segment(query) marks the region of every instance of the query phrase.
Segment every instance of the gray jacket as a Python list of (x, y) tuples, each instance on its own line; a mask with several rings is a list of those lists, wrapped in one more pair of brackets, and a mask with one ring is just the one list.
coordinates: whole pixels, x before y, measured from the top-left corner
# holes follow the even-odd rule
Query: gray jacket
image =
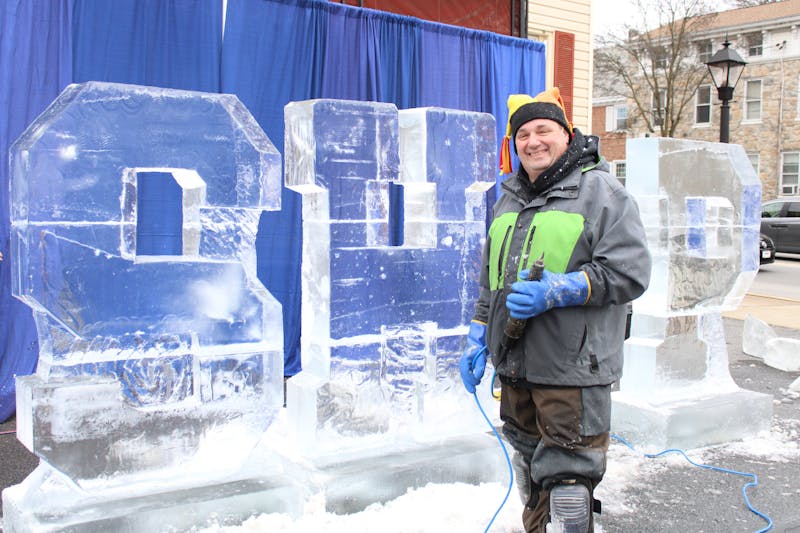
[[(487, 345), (498, 373), (503, 379), (522, 380), (537, 384), (568, 386), (606, 385), (618, 380), (621, 374), (624, 335), (628, 302), (642, 294), (648, 286), (651, 268), (651, 260), (637, 204), (616, 178), (607, 173), (608, 165), (603, 161), (588, 169), (577, 169), (543, 193), (526, 202), (524, 189), (516, 175), (502, 182), (503, 193), (494, 207), (493, 220), (485, 245), (481, 275), (481, 291), (476, 307), (475, 319), (487, 323)], [(504, 302), (518, 272), (543, 254), (546, 269), (556, 272), (585, 271), (590, 281), (590, 295), (585, 305), (553, 309), (528, 320), (522, 337), (511, 346), (503, 360), (499, 358), (503, 330), (509, 314)]]

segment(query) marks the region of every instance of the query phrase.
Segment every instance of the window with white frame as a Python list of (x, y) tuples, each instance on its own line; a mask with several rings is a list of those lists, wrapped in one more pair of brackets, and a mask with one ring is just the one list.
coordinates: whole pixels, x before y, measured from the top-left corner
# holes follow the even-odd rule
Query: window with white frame
[(782, 157), (780, 187), (781, 195), (798, 195), (798, 171), (800, 167), (800, 152), (783, 152)]
[(624, 185), (626, 180), (626, 160), (617, 160), (612, 162), (611, 167), (612, 174)]
[(746, 80), (744, 90), (744, 120), (761, 120), (762, 87), (762, 80)]
[(711, 85), (702, 85), (697, 88), (695, 99), (695, 124), (706, 124), (710, 123), (711, 111)]
[(754, 32), (746, 35), (745, 38), (747, 46), (748, 56), (763, 56), (763, 32)]
[(707, 63), (711, 59), (712, 55), (712, 44), (710, 40), (704, 40), (696, 43), (697, 54), (699, 63)]
[(755, 152), (748, 152), (747, 155), (748, 159), (749, 159), (754, 170), (756, 175), (759, 175), (759, 164), (760, 162), (759, 157), (759, 153)]
[(666, 89), (659, 89), (657, 93), (652, 93), (651, 98), (651, 114), (653, 126), (662, 126), (666, 113)]
[(606, 131), (621, 131), (627, 129), (627, 104), (617, 104), (615, 105), (606, 107)]

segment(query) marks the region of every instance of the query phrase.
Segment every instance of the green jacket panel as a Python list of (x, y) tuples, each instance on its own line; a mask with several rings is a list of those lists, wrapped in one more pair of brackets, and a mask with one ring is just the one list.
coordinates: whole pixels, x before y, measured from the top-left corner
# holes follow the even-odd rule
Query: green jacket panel
[(525, 231), (521, 246), (522, 254), (518, 263), (516, 274), (508, 282), (513, 283), (519, 276), (519, 272), (525, 269), (529, 269), (538, 258), (543, 258), (545, 268), (553, 272), (564, 273), (575, 246), (583, 230), (584, 218), (579, 214), (553, 210), (535, 213), (531, 224), (525, 228), (518, 221), (518, 213), (512, 212), (503, 213), (493, 220), (489, 230), (489, 282), (491, 291), (504, 286), (512, 233), (516, 227)]

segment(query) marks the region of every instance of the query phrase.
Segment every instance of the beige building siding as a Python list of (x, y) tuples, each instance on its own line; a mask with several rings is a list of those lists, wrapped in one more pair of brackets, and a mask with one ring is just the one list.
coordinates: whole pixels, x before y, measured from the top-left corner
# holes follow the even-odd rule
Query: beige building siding
[[(779, 11), (760, 6), (720, 14), (715, 30), (728, 32), (731, 45), (747, 62), (730, 104), (730, 142), (742, 145), (747, 153), (758, 157), (758, 173), (762, 183), (762, 196), (765, 200), (788, 194), (781, 189), (782, 154), (800, 152), (800, 110), (797, 105), (800, 92), (800, 35), (796, 29), (800, 10), (800, 0), (788, 0), (768, 6), (781, 7)], [(710, 124), (702, 125), (695, 124), (693, 112), (695, 108), (690, 109), (675, 136), (712, 141), (717, 141), (719, 137), (720, 107), (716, 89), (712, 88), (712, 102)], [(761, 111), (759, 120), (744, 120), (745, 90), (747, 80), (761, 80)], [(760, 56), (749, 56), (746, 36), (754, 28), (763, 35), (763, 50)], [(719, 27), (720, 21), (748, 21), (737, 27)], [(715, 51), (723, 38), (712, 34)], [(778, 12), (792, 16), (780, 19), (774, 18)]]
[[(745, 68), (742, 78), (735, 88), (734, 97), (730, 104), (730, 142), (742, 145), (748, 154), (758, 154), (759, 164), (759, 176), (763, 184), (762, 195), (766, 200), (782, 195), (779, 186), (781, 152), (800, 152), (800, 116), (798, 112), (798, 91), (800, 87), (800, 60), (796, 57), (783, 62), (783, 88), (781, 92), (781, 63), (772, 61), (749, 63)], [(712, 88), (713, 102), (709, 124), (695, 124), (691, 116), (687, 116), (685, 124), (676, 132), (676, 136), (715, 142), (719, 137), (720, 103), (716, 96), (716, 89)], [(746, 80), (762, 80), (761, 119), (754, 121), (743, 121), (744, 101), (743, 95)]]
[(592, 61), (590, 15), (591, 0), (576, 0), (568, 2), (561, 0), (531, 0), (528, 4), (528, 34), (529, 38), (544, 42), (546, 46), (546, 61), (547, 65), (546, 82), (548, 86), (553, 85), (554, 73), (554, 36), (556, 31), (572, 32), (575, 36), (573, 103), (573, 124), (583, 132), (589, 131), (591, 123), (591, 83)]

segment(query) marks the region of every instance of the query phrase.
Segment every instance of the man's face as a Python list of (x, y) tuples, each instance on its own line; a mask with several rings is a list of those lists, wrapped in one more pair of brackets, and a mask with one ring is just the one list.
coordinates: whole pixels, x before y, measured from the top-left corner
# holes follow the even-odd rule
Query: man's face
[(516, 133), (515, 142), (516, 151), (520, 161), (532, 182), (545, 170), (551, 166), (566, 150), (569, 143), (569, 136), (565, 129), (555, 121), (540, 118), (529, 121), (522, 125)]

